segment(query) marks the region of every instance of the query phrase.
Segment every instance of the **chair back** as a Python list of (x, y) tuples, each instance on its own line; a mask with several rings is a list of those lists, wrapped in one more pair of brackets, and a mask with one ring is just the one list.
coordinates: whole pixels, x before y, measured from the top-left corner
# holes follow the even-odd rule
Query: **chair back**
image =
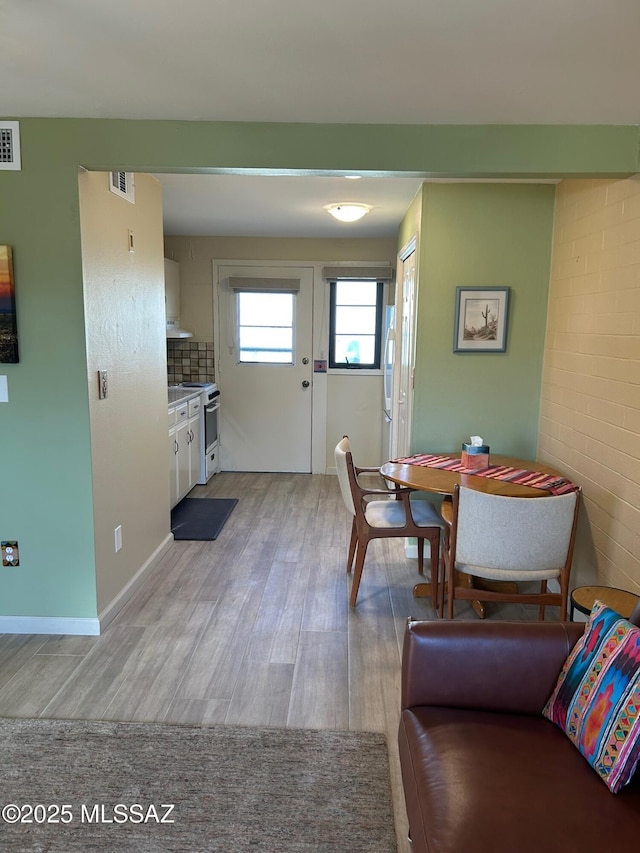
[(487, 494), (467, 488), (459, 488), (458, 500), (455, 554), (456, 563), (481, 566), (491, 569), (514, 571), (560, 571), (571, 562), (577, 514), (579, 491), (557, 496), (526, 498), (518, 498)]
[(351, 479), (349, 469), (353, 469), (353, 464), (349, 439), (345, 435), (337, 445), (335, 449), (335, 457), (336, 469), (343, 500), (348, 511), (354, 516), (356, 515), (355, 507), (351, 485)]

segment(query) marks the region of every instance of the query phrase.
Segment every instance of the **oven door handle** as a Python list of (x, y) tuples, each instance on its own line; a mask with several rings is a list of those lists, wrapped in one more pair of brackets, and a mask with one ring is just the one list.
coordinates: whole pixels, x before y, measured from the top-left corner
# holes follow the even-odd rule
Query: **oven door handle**
[(217, 411), (220, 407), (219, 401), (215, 401), (217, 402), (210, 406), (205, 406), (205, 411), (211, 413)]

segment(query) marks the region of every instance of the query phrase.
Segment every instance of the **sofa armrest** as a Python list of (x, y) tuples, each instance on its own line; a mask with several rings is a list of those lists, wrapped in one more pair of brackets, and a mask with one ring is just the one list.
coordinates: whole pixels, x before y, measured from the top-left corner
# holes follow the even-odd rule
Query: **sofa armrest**
[(417, 706), (437, 706), (531, 714), (540, 714), (554, 687), (563, 663), (584, 629), (584, 623), (516, 622), (413, 621), (409, 618), (405, 631), (402, 666), (401, 710)]

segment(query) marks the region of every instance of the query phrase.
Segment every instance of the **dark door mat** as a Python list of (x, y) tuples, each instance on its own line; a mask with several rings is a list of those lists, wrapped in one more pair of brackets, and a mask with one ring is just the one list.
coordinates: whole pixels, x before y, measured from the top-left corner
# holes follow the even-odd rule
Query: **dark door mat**
[(185, 498), (171, 511), (171, 529), (175, 540), (215, 540), (218, 536), (238, 501), (236, 498)]

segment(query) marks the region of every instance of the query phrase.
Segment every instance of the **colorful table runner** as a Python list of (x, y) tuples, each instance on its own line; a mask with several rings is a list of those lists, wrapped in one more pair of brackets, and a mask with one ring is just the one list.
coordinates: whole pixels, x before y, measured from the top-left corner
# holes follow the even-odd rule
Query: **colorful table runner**
[(431, 467), (463, 474), (472, 474), (476, 476), (511, 482), (511, 483), (543, 489), (554, 495), (560, 495), (579, 490), (579, 486), (564, 477), (507, 466), (492, 465), (485, 469), (477, 470), (466, 468), (459, 459), (447, 456), (427, 454), (416, 454), (409, 457), (393, 460), (397, 463), (403, 463)]

